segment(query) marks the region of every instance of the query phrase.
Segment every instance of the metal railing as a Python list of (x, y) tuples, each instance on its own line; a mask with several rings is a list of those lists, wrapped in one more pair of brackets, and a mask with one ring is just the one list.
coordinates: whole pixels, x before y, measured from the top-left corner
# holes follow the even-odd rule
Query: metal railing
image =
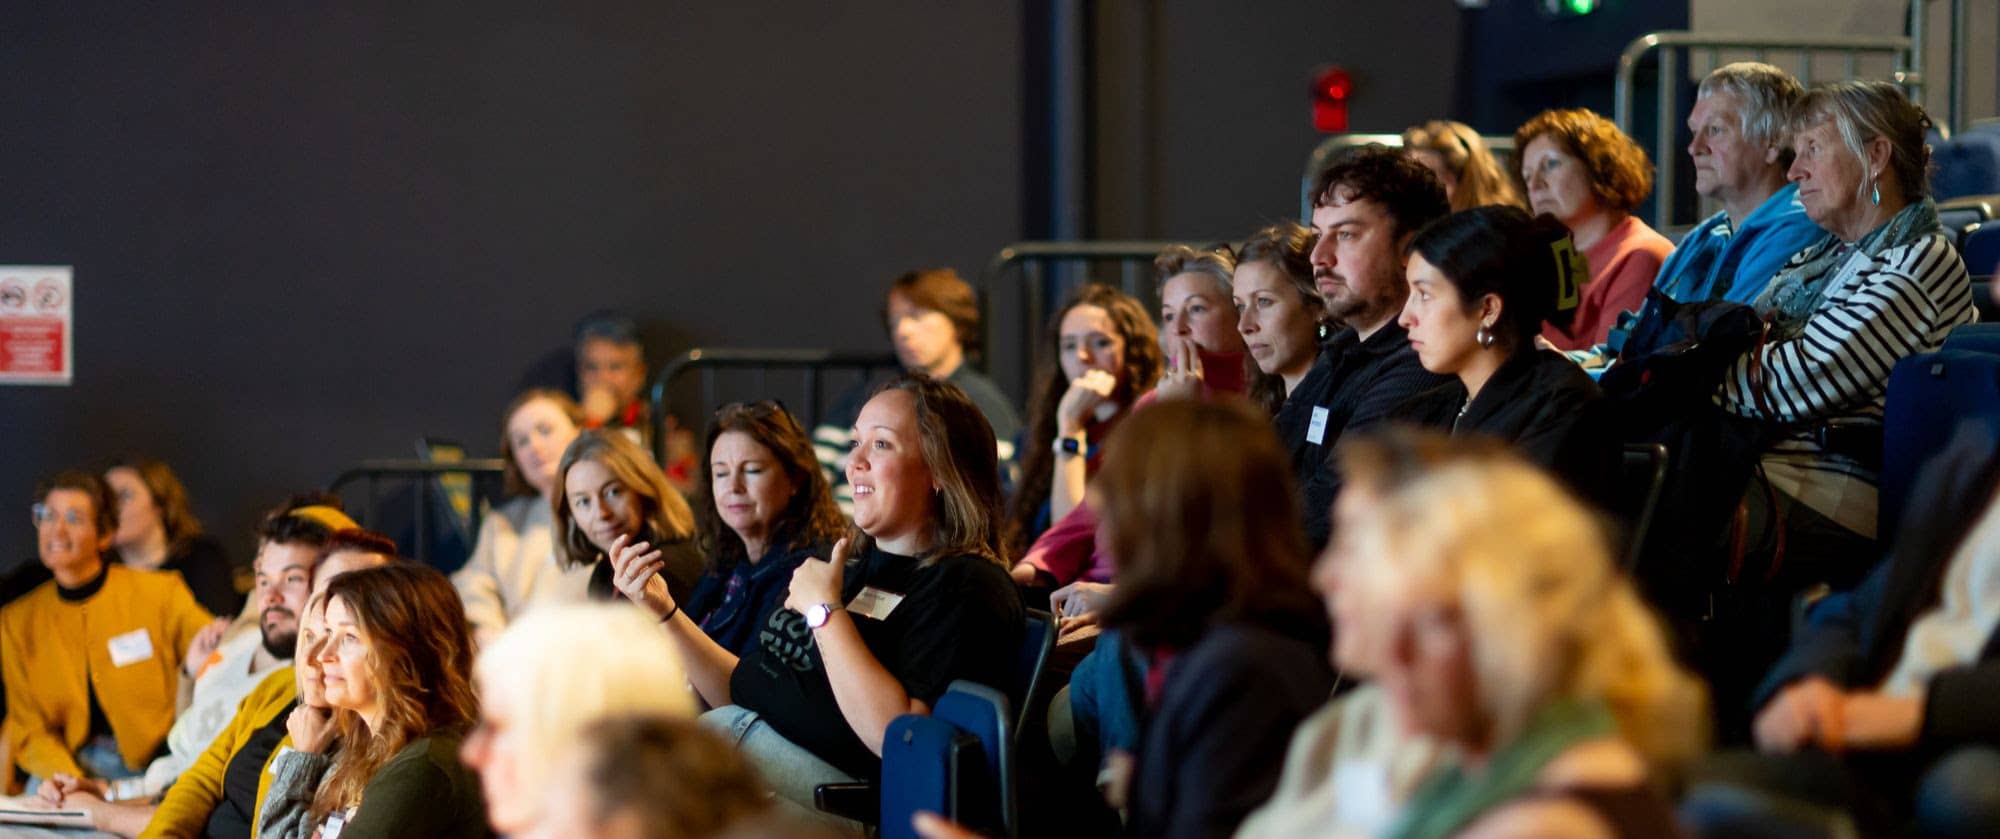
[[(1051, 284), (1045, 270), (1054, 265), (1118, 264), (1119, 288), (1152, 309), (1158, 302), (1152, 286), (1151, 263), (1160, 252), (1174, 245), (1201, 247), (1226, 240), (1216, 239), (1203, 242), (1173, 240), (1021, 241), (1004, 246), (989, 261), (979, 281), (980, 308), (985, 315), (980, 344), (987, 373), (1000, 374), (996, 348), (1004, 346), (1017, 349), (1016, 372), (1023, 393), (1030, 386), (1036, 350), (1052, 300), (1058, 300), (1091, 279), (1085, 271)], [(1003, 334), (993, 298), (1008, 273), (1019, 273), (1021, 297), (1017, 330), (1009, 342)]]
[[(1393, 147), (1403, 147), (1402, 134), (1380, 133), (1343, 133), (1332, 135), (1321, 141), (1308, 156), (1300, 187), (1300, 222), (1311, 227), (1311, 213), (1315, 196), (1311, 193), (1318, 174), (1325, 169), (1335, 154), (1347, 148), (1372, 144), (1378, 144)], [(1515, 150), (1513, 136), (1481, 136), (1492, 154), (1501, 159), (1503, 173), (1510, 171)]]
[(414, 543), (411, 552), (414, 559), (430, 563), (431, 526), (429, 501), (432, 495), (430, 479), (463, 474), (469, 478), (471, 497), (468, 511), (468, 539), (477, 533), (485, 507), (480, 502), (480, 477), (497, 478), (504, 473), (505, 462), (497, 457), (451, 461), (436, 461), (416, 459), (368, 459), (339, 473), (328, 485), (329, 491), (339, 494), (355, 481), (364, 481), (366, 502), (357, 518), (366, 526), (375, 512), (378, 496), (378, 482), (387, 479), (409, 482), (414, 485), (413, 500)]
[(1686, 114), (1679, 101), (1679, 90), (1683, 81), (1682, 53), (1704, 52), (1707, 60), (1703, 66), (1718, 66), (1723, 51), (1750, 52), (1755, 61), (1766, 61), (1772, 51), (1798, 54), (1795, 76), (1806, 85), (1816, 82), (1815, 59), (1825, 53), (1842, 57), (1843, 78), (1858, 78), (1860, 58), (1870, 55), (1887, 56), (1895, 65), (1891, 80), (1906, 87), (1913, 99), (1921, 101), (1923, 80), (1912, 64), (1917, 42), (1906, 36), (1760, 36), (1667, 31), (1646, 34), (1632, 41), (1620, 56), (1614, 84), (1614, 120), (1619, 128), (1645, 145), (1633, 131), (1634, 91), (1638, 69), (1646, 55), (1657, 52), (1657, 89), (1654, 139), (1649, 152), (1656, 167), (1653, 228), (1663, 231), (1674, 225), (1676, 172), (1680, 156), (1674, 137)]
[[(648, 392), (651, 417), (661, 423), (668, 414), (668, 393), (670, 385), (684, 374), (698, 371), (701, 376), (701, 405), (704, 414), (715, 407), (717, 390), (716, 372), (725, 369), (751, 371), (755, 376), (752, 390), (760, 394), (767, 393), (767, 373), (779, 370), (798, 370), (804, 378), (805, 412), (793, 414), (808, 430), (819, 420), (823, 401), (822, 373), (837, 370), (855, 371), (864, 377), (876, 370), (901, 368), (900, 361), (892, 354), (797, 348), (696, 348), (685, 352), (668, 363), (654, 379)], [(652, 435), (653, 457), (663, 465), (666, 460), (666, 434), (656, 433)]]

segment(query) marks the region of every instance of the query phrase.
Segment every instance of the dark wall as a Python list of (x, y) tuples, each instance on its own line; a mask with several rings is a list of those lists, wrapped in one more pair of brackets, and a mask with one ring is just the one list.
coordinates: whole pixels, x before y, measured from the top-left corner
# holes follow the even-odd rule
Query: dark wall
[(134, 451), (165, 458), (183, 472), (201, 513), (241, 557), (255, 512), (361, 458), (406, 455), (418, 435), (453, 436), (491, 455), (500, 409), (529, 363), (566, 340), (572, 319), (595, 306), (627, 307), (656, 327), (656, 358), (693, 344), (881, 347), (876, 298), (887, 277), (912, 265), (949, 264), (969, 272), (1020, 230), (1021, 26), (1013, 3), (660, 3), (632, 2), (443, 4), (304, 4), (209, 11), (102, 2), (35, 4), (10, 10), (0, 65), (0, 185), (0, 264), (74, 264), (77, 287), (76, 381), (73, 387), (0, 389), (0, 565), (34, 553), (26, 509), (36, 476)]

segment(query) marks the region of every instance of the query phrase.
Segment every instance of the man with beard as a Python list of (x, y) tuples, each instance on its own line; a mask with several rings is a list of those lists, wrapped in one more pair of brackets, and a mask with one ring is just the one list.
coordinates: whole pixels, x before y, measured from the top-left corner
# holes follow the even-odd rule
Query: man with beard
[(257, 530), (258, 550), (254, 563), (255, 585), (244, 616), (255, 613), (259, 632), (244, 631), (223, 639), (220, 626), (195, 641), (181, 674), (193, 682), (192, 698), (167, 735), (167, 753), (153, 760), (142, 777), (116, 783), (56, 773), (41, 794), (49, 803), (89, 811), (99, 829), (130, 836), (142, 830), (155, 811), (151, 803), (188, 768), (235, 716), (244, 697), (275, 672), (288, 667), (297, 643), (300, 616), (313, 586), (315, 571), (328, 552), (335, 533), (357, 525), (335, 506), (337, 498), (300, 495), (264, 517)]
[(1323, 548), (1330, 537), (1330, 507), (1340, 483), (1329, 456), (1342, 433), (1383, 420), (1402, 400), (1447, 381), (1423, 368), (1397, 319), (1409, 294), (1405, 274), (1407, 246), (1419, 229), (1450, 212), (1444, 189), (1430, 170), (1400, 150), (1371, 144), (1348, 151), (1315, 179), (1312, 224), (1319, 237), (1311, 253), (1315, 284), (1324, 299), (1327, 316), (1342, 326), (1326, 339), (1315, 364), (1278, 411), (1275, 425), (1293, 458), (1294, 475), (1303, 494), (1305, 532), (1314, 551)]

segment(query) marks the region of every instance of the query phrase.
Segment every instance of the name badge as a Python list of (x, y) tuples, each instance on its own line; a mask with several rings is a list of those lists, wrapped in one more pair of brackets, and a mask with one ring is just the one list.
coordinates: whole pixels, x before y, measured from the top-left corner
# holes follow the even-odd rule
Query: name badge
[(113, 637), (108, 642), (108, 650), (112, 663), (117, 667), (122, 667), (151, 659), (154, 654), (148, 631), (144, 627)]
[(338, 839), (344, 828), (345, 818), (345, 813), (330, 813), (321, 827), (315, 834), (316, 839)]
[(863, 588), (845, 607), (850, 613), (867, 617), (876, 620), (885, 620), (904, 599), (904, 595), (885, 591), (870, 586)]
[(1323, 444), (1330, 413), (1328, 409), (1324, 407), (1314, 406), (1312, 410), (1311, 420), (1305, 437), (1309, 443), (1317, 445)]
[(281, 744), (268, 761), (265, 772), (274, 776), (280, 758), (295, 750), (290, 746)]

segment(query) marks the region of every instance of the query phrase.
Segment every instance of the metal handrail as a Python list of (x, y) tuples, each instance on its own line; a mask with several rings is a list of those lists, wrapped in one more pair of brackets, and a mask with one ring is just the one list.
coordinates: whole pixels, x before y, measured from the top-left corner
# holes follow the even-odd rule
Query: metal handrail
[[(372, 514), (376, 505), (376, 483), (380, 478), (406, 478), (415, 479), (438, 475), (457, 474), (498, 476), (504, 474), (505, 461), (498, 458), (475, 458), (449, 462), (417, 459), (370, 459), (341, 471), (328, 485), (329, 491), (338, 494), (348, 485), (357, 480), (365, 480), (367, 503), (363, 509)], [(421, 487), (413, 495), (415, 532), (413, 549), (414, 559), (428, 562), (429, 540), (428, 487)], [(479, 525), (480, 507), (475, 496), (471, 511), (473, 516), (472, 531), (476, 533)]]
[(1656, 122), (1652, 159), (1656, 167), (1653, 227), (1662, 230), (1672, 227), (1673, 195), (1678, 156), (1673, 146), (1675, 132), (1683, 116), (1677, 103), (1677, 79), (1680, 74), (1678, 49), (1706, 51), (1709, 65), (1717, 64), (1723, 50), (1752, 50), (1755, 60), (1763, 61), (1770, 50), (1799, 52), (1799, 81), (1811, 85), (1813, 61), (1817, 53), (1839, 53), (1845, 57), (1845, 77), (1856, 78), (1860, 54), (1884, 54), (1899, 63), (1892, 80), (1908, 89), (1913, 99), (1921, 100), (1923, 85), (1922, 74), (1912, 69), (1913, 38), (1897, 36), (1814, 36), (1804, 37), (1662, 31), (1640, 36), (1629, 43), (1620, 55), (1614, 83), (1614, 122), (1629, 136), (1633, 136), (1634, 87), (1638, 66), (1646, 54), (1658, 50)]
[[(981, 311), (987, 313), (980, 338), (981, 355), (990, 374), (994, 369), (993, 348), (998, 345), (999, 321), (993, 316), (992, 296), (1004, 274), (1019, 267), (1064, 263), (1120, 262), (1120, 289), (1141, 301), (1151, 301), (1150, 271), (1142, 270), (1162, 251), (1177, 244), (1198, 247), (1227, 240), (1219, 238), (1200, 242), (1180, 240), (1019, 241), (1003, 247), (992, 257), (981, 275), (978, 290)], [(1023, 313), (1014, 345), (1020, 348), (1019, 371), (1024, 388), (1029, 387), (1035, 347), (1048, 309), (1048, 291), (1038, 271), (1022, 270), (1024, 294)]]
[[(1376, 144), (1392, 147), (1403, 147), (1402, 134), (1382, 133), (1343, 133), (1331, 135), (1317, 144), (1308, 157), (1301, 183), (1300, 193), (1301, 209), (1300, 222), (1310, 227), (1314, 196), (1312, 192), (1315, 181), (1334, 155), (1344, 149), (1363, 145)], [(1491, 153), (1512, 157), (1515, 151), (1513, 136), (1481, 136)]]
[[(809, 425), (819, 419), (821, 399), (819, 377), (822, 372), (835, 369), (856, 370), (865, 373), (872, 370), (901, 367), (894, 354), (802, 348), (695, 348), (681, 354), (665, 365), (653, 380), (648, 392), (649, 406), (654, 422), (663, 421), (667, 414), (667, 392), (669, 384), (686, 372), (698, 370), (702, 373), (702, 403), (705, 409), (715, 402), (714, 370), (723, 369), (754, 369), (761, 375), (775, 369), (803, 369), (806, 378), (807, 410), (797, 418)], [(667, 442), (664, 434), (652, 434), (653, 455), (658, 462), (665, 463)]]

